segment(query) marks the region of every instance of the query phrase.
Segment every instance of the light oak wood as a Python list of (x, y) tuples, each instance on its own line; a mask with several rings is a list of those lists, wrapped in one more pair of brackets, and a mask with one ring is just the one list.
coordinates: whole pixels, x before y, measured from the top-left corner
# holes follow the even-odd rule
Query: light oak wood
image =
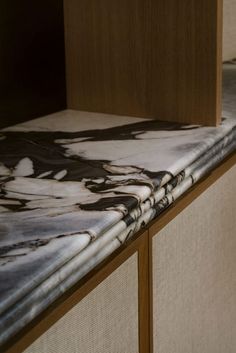
[(93, 0), (64, 0), (66, 61), (67, 90), (68, 108), (133, 116), (150, 117), (165, 120), (212, 125), (216, 125), (220, 122), (221, 116), (222, 9), (222, 0), (167, 0), (163, 1), (149, 0), (105, 0), (101, 1)]
[(152, 314), (150, 311), (149, 300), (150, 290), (149, 283), (150, 285), (149, 262), (149, 239), (147, 231), (143, 240), (139, 248), (138, 256), (138, 260), (139, 288), (139, 352), (144, 353), (151, 352), (151, 347), (150, 332), (151, 328), (150, 326)]

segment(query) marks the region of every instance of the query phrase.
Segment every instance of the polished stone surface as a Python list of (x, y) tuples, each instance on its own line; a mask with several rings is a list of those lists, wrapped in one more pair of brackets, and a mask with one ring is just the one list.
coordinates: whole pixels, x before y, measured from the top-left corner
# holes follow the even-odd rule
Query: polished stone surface
[(236, 148), (235, 81), (231, 79), (236, 67), (228, 64), (226, 70), (224, 108), (222, 124), (219, 128), (183, 125), (152, 120), (73, 111), (68, 110), (2, 130), (0, 134), (0, 180), (1, 184), (0, 205), (0, 343), (4, 341), (26, 324), (89, 271), (140, 229), (156, 217), (197, 181)]

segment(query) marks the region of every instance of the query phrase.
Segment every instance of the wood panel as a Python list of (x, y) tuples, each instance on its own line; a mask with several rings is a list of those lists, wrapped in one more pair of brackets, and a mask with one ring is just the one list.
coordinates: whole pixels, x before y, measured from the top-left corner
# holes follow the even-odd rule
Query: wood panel
[(167, 0), (163, 1), (149, 0), (101, 0), (64, 0), (65, 16), (67, 89), (68, 107), (75, 109), (134, 116), (149, 117), (165, 120), (214, 125), (220, 122), (221, 110), (221, 74), (222, 0)]
[(150, 285), (149, 250), (149, 239), (148, 232), (145, 232), (145, 236), (142, 242), (139, 247), (138, 256), (138, 263), (139, 285), (139, 353), (152, 353), (151, 348), (151, 339), (150, 335), (151, 329), (150, 323), (152, 322), (151, 318), (152, 316), (150, 304)]
[(1, 27), (0, 40), (0, 128), (16, 124), (31, 119), (61, 110), (66, 108), (65, 62), (64, 43), (63, 6), (63, 0), (38, 0), (30, 1), (24, 0), (20, 1), (16, 0), (11, 1), (5, 0), (0, 0), (0, 23)]

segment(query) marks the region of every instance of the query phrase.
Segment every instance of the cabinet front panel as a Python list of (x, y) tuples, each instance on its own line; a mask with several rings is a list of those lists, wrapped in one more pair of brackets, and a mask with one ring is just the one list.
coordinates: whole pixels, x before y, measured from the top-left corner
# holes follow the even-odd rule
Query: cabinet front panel
[(138, 255), (135, 253), (73, 308), (27, 349), (23, 353), (138, 353), (139, 349), (138, 330)]
[(236, 167), (234, 166), (156, 235), (153, 239), (153, 313), (154, 339), (154, 353), (234, 353), (236, 348), (236, 213)]

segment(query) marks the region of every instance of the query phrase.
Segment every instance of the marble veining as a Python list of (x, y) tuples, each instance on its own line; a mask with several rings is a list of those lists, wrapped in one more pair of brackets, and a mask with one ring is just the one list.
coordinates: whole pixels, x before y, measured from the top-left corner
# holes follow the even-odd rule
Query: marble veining
[[(151, 120), (72, 111), (61, 112), (2, 130), (0, 134), (0, 298), (0, 343), (5, 341), (42, 311), (60, 295), (140, 229), (157, 216), (204, 175), (236, 148), (236, 119), (232, 89), (236, 85), (226, 80), (226, 86), (229, 93), (226, 97), (222, 124), (218, 128), (195, 126)], [(236, 71), (229, 65), (226, 70)]]

